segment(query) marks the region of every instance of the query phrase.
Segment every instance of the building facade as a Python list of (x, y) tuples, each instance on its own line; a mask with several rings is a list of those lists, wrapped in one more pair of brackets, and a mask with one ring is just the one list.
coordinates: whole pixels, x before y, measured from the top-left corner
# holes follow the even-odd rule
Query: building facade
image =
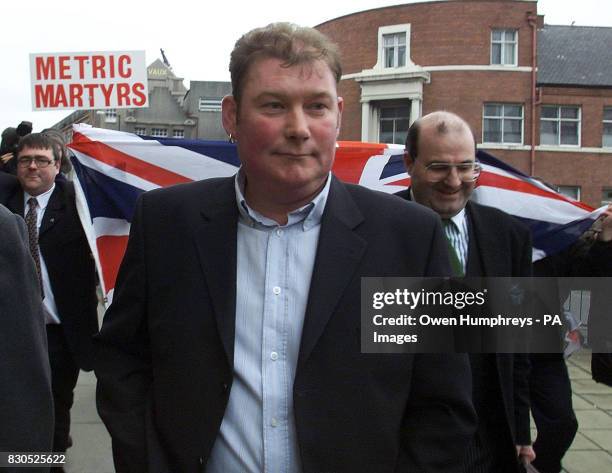
[(80, 110), (74, 112), (53, 126), (65, 134), (68, 141), (71, 137), (73, 123), (86, 123), (96, 127), (128, 132), (158, 138), (195, 139), (222, 140), (228, 138), (221, 124), (221, 99), (232, 91), (230, 82), (191, 81), (190, 90), (187, 90), (183, 83), (183, 78), (176, 76), (168, 65), (157, 58), (147, 69), (149, 104), (146, 108), (94, 110)]
[(424, 114), (441, 109), (455, 112), (467, 120), (475, 133), (479, 146), (524, 172), (559, 187), (560, 191), (595, 206), (612, 199), (612, 40), (612, 28), (548, 26), (537, 12), (537, 2), (521, 0), (450, 0), (399, 5), (354, 13), (322, 23), (316, 27), (339, 45), (343, 63), (343, 75), (339, 89), (345, 101), (341, 139), (403, 144), (409, 124)]

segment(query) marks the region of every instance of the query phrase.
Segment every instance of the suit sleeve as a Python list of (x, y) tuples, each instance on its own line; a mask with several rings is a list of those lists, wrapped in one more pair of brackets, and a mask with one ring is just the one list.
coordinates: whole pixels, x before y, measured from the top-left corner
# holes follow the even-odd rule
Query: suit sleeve
[(126, 252), (119, 271), (112, 303), (106, 314), (100, 333), (94, 338), (95, 348), (94, 368), (98, 380), (97, 389), (97, 405), (98, 411), (111, 436), (113, 453), (116, 470), (123, 472), (147, 472), (147, 437), (151, 437), (150, 411), (150, 392), (152, 385), (152, 368), (147, 319), (147, 267), (145, 253), (146, 249), (144, 200), (142, 195), (138, 202), (132, 223)]
[[(517, 445), (527, 445), (531, 444), (530, 430), (530, 419), (529, 415), (530, 409), (529, 378), (530, 368), (529, 355), (525, 353), (521, 353), (513, 355), (513, 363), (514, 405), (516, 436), (515, 441)], [(529, 231), (525, 230), (519, 239), (518, 244), (520, 249), (518, 253), (520, 256), (520, 265), (513, 276), (528, 277), (532, 275), (532, 249), (531, 236)]]
[[(471, 372), (467, 354), (437, 353), (415, 355), (410, 397), (403, 421), (402, 439), (404, 446), (404, 452), (411, 467), (408, 471), (445, 473), (458, 472), (466, 449), (476, 429), (476, 416), (472, 402)], [(451, 274), (441, 224), (438, 219), (434, 228), (428, 266), (425, 276), (445, 276)]]
[(406, 471), (448, 473), (458, 471), (468, 445), (476, 429), (476, 416), (472, 403), (471, 374), (467, 354), (423, 354), (415, 356), (410, 397), (403, 421), (402, 440), (410, 468)]
[[(46, 335), (38, 281), (33, 261), (25, 244), (27, 236), (23, 220), (0, 205), (0, 301), (0, 315), (3, 323), (0, 332), (0, 426), (0, 451), (7, 452), (15, 451), (30, 452), (51, 451), (54, 419)], [(43, 470), (36, 468), (8, 468), (2, 471), (24, 473)]]

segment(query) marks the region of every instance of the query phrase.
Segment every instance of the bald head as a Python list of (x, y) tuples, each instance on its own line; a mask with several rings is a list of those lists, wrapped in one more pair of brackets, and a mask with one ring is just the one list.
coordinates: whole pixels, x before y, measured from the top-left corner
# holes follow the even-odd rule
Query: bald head
[(443, 218), (451, 218), (464, 208), (475, 186), (475, 180), (479, 173), (475, 160), (475, 141), (469, 125), (459, 116), (449, 112), (439, 111), (427, 115), (416, 121), (409, 130), (404, 158), (406, 167), (411, 177), (411, 188), (415, 201), (434, 210)]
[(437, 111), (426, 115), (415, 121), (411, 126), (408, 133), (406, 143), (406, 151), (412, 160), (416, 159), (419, 154), (419, 147), (420, 135), (424, 133), (428, 135), (428, 138), (435, 138), (437, 134), (440, 137), (452, 133), (465, 133), (471, 136), (475, 146), (475, 140), (471, 129), (467, 122), (459, 116), (451, 112), (443, 111)]

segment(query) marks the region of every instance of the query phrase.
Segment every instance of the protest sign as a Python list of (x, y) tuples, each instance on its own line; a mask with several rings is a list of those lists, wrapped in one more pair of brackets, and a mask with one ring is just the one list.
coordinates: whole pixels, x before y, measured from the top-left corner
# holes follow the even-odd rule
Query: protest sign
[(116, 51), (112, 52), (40, 53), (30, 54), (31, 89), (33, 110), (139, 108), (148, 106), (148, 94), (146, 64), (144, 51)]

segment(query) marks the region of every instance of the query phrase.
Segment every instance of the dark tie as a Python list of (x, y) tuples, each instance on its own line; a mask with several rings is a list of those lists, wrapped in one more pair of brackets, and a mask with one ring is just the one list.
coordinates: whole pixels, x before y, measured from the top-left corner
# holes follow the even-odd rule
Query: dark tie
[(34, 261), (39, 281), (41, 292), (41, 297), (44, 297), (42, 282), (42, 278), (40, 257), (38, 245), (37, 215), (37, 199), (32, 197), (28, 201), (28, 205), (29, 209), (25, 217), (25, 221), (27, 225), (29, 241), (29, 248)]
[(445, 229), (445, 235), (448, 247), (450, 263), (453, 271), (453, 275), (457, 277), (464, 277), (464, 272), (463, 267), (458, 255), (457, 251), (453, 245), (451, 240), (448, 236), (447, 231), (447, 227), (449, 227), (454, 231), (456, 231), (455, 223), (448, 219), (442, 219)]

